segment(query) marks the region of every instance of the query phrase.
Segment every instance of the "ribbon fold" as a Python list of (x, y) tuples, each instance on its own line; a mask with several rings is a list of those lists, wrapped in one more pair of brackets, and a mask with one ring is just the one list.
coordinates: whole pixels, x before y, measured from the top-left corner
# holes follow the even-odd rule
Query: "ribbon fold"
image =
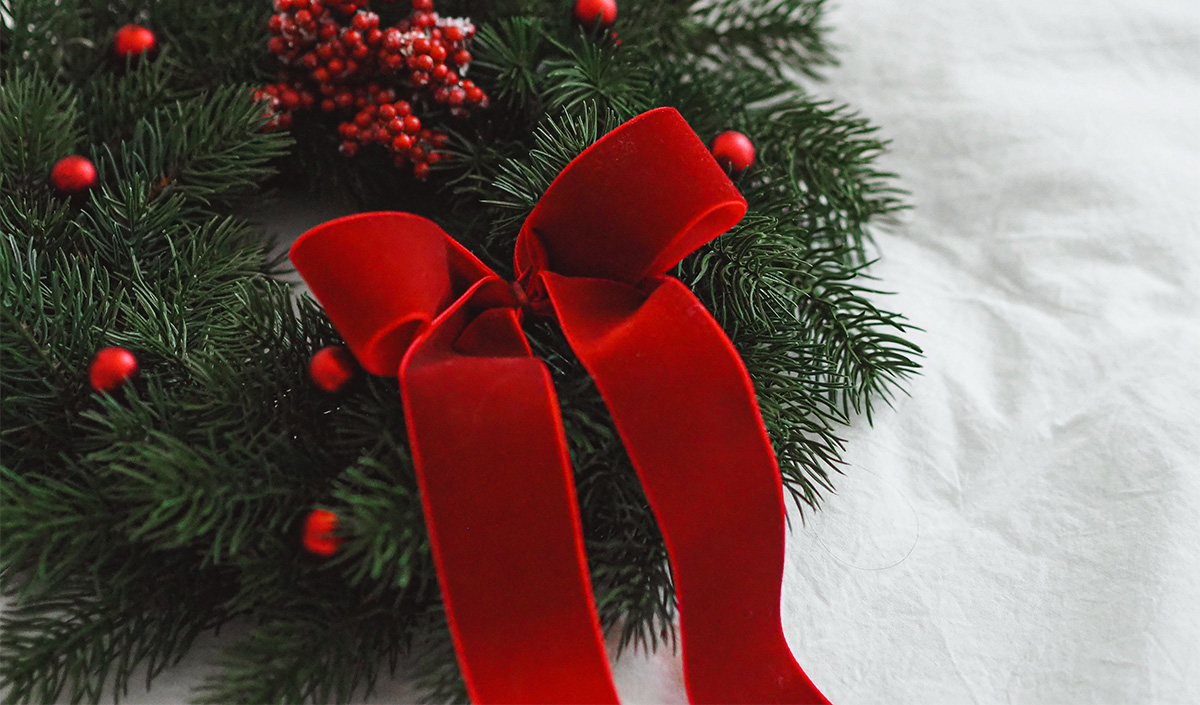
[(377, 375), (398, 376), (415, 467), (446, 611), (468, 693), (475, 703), (617, 703), (592, 593), (565, 437), (549, 371), (531, 352), (520, 325), (524, 307), (554, 313), (569, 344), (594, 379), (634, 465), (665, 539), (676, 585), (686, 688), (693, 703), (828, 703), (795, 662), (779, 622), (784, 538), (784, 501), (778, 466), (761, 419), (749, 374), (727, 336), (687, 286), (664, 274), (688, 254), (732, 227), (745, 214), (746, 202), (677, 111), (663, 107), (636, 117), (604, 136), (565, 167), (522, 226), (516, 245), (517, 292), (431, 221), (405, 213), (367, 213), (334, 220), (303, 234), (291, 248), (291, 260), (364, 368)]

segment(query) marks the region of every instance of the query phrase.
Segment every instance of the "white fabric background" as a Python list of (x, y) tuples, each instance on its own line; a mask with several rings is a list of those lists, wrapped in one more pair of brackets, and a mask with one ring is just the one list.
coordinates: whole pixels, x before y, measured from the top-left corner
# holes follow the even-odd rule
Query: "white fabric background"
[[(894, 407), (848, 431), (848, 465), (837, 496), (790, 537), (783, 601), (787, 636), (801, 662), (834, 703), (1200, 703), (1200, 194), (1200, 4), (1192, 0), (1009, 0), (1000, 3), (953, 0), (843, 0), (830, 16), (843, 64), (816, 90), (859, 107), (895, 141), (885, 166), (900, 173), (916, 208), (878, 239), (884, 258), (874, 271), (896, 295), (884, 303), (925, 329), (926, 369)], [(623, 657), (616, 667), (622, 697), (629, 703), (685, 703), (677, 656)], [(133, 702), (183, 702), (214, 642)], [(294, 235), (322, 214), (290, 214), (277, 227)], [(377, 692), (375, 703), (412, 699), (400, 681)]]

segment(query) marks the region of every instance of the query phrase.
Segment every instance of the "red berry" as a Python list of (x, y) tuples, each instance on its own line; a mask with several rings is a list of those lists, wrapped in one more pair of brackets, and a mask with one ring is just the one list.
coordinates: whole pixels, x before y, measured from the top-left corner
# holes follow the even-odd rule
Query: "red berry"
[(156, 36), (147, 28), (134, 24), (128, 24), (118, 29), (113, 38), (113, 48), (116, 55), (122, 58), (144, 54), (153, 51), (157, 46)]
[(394, 107), (396, 110), (398, 116), (405, 116), (411, 114), (411, 105), (406, 101), (401, 100), (394, 103)]
[(420, 12), (429, 12), (433, 10), (434, 5), (432, 0), (413, 0), (413, 10)]
[(403, 118), (404, 122), (404, 131), (411, 134), (418, 132), (420, 130), (421, 124), (420, 119), (412, 115), (408, 115)]
[(462, 29), (455, 25), (450, 25), (444, 29), (443, 34), (449, 41), (454, 42), (461, 41), (464, 37)]
[(315, 509), (310, 512), (305, 521), (302, 542), (305, 549), (311, 553), (323, 557), (334, 556), (345, 539), (336, 535), (339, 523), (337, 515), (329, 510)]
[(417, 57), (416, 64), (417, 69), (428, 72), (432, 70), (435, 65), (434, 59), (429, 54), (424, 54)]
[(430, 174), (430, 165), (424, 162), (419, 162), (414, 164), (413, 171), (415, 177), (420, 180), (424, 180)]
[(740, 132), (732, 131), (726, 131), (716, 136), (710, 144), (710, 150), (718, 162), (722, 166), (735, 172), (743, 171), (752, 165), (755, 159), (755, 149), (749, 138)]
[(89, 370), (90, 383), (94, 391), (104, 393), (113, 391), (122, 386), (138, 372), (138, 364), (136, 358), (129, 350), (121, 347), (106, 347), (97, 352), (91, 363)]
[(471, 103), (477, 103), (481, 102), (484, 96), (484, 91), (476, 86), (471, 87), (466, 89), (466, 94), (467, 100)]
[(449, 105), (456, 106), (462, 105), (466, 97), (465, 91), (460, 88), (454, 88), (449, 92), (448, 99)]
[(436, 63), (441, 63), (445, 61), (447, 55), (447, 51), (444, 45), (439, 42), (432, 45), (429, 50), (429, 55), (433, 58)]
[(70, 155), (59, 160), (52, 168), (49, 179), (51, 184), (60, 192), (66, 194), (75, 194), (86, 190), (96, 185), (98, 179), (96, 167), (91, 161), (84, 157), (77, 155)]
[(587, 27), (595, 26), (598, 22), (601, 27), (607, 28), (615, 22), (617, 15), (617, 5), (615, 0), (576, 0), (573, 13), (576, 20)]
[(353, 356), (348, 349), (342, 346), (328, 346), (318, 351), (311, 359), (309, 369), (311, 381), (321, 389), (327, 392), (337, 392), (343, 389), (355, 376), (357, 369), (357, 364)]
[(428, 39), (424, 37), (418, 37), (412, 41), (412, 49), (415, 54), (427, 54), (430, 50), (430, 44)]
[(454, 63), (461, 67), (469, 63), (472, 57), (469, 51), (461, 49), (454, 54)]
[(445, 63), (441, 64), (437, 64), (432, 71), (432, 77), (439, 81), (443, 80), (449, 71), (449, 67)]
[(394, 151), (405, 153), (412, 147), (413, 142), (412, 137), (406, 134), (401, 134), (396, 136), (392, 143), (392, 147)]

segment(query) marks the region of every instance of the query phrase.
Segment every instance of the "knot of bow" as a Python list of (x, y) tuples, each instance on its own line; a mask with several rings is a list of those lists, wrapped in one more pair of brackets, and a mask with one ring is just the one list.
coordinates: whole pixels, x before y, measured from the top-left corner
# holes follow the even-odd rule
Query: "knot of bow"
[(746, 202), (677, 110), (662, 107), (633, 118), (600, 139), (569, 164), (551, 185), (520, 229), (515, 251), (516, 283), (505, 282), (430, 220), (406, 213), (365, 213), (328, 222), (302, 235), (291, 248), (291, 260), (361, 364), (370, 373), (398, 377), (415, 468), (445, 608), (468, 693), (476, 703), (617, 703), (590, 583), (565, 436), (549, 371), (533, 354), (520, 328), (523, 308), (552, 314), (605, 400), (663, 534), (675, 580), (687, 691), (692, 702), (827, 702), (792, 658), (779, 620), (785, 513), (779, 471), (744, 364), (720, 327), (687, 287), (665, 274), (685, 256), (735, 225), (746, 212)]

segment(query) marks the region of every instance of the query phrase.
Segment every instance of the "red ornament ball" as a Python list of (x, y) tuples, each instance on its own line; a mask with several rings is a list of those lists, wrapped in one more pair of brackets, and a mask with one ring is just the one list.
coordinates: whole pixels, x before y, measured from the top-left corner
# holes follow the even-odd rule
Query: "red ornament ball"
[(594, 26), (598, 20), (601, 27), (605, 28), (609, 27), (615, 22), (617, 15), (617, 4), (615, 0), (576, 0), (573, 12), (574, 16), (579, 23), (589, 27)]
[(136, 358), (129, 350), (121, 347), (106, 347), (98, 352), (91, 363), (89, 370), (90, 384), (95, 391), (103, 393), (114, 391), (123, 385), (138, 372), (138, 364)]
[(755, 148), (749, 138), (740, 132), (732, 131), (725, 131), (712, 140), (709, 149), (721, 166), (739, 173), (750, 167), (755, 159)]
[(136, 24), (127, 24), (116, 31), (113, 40), (113, 50), (117, 56), (123, 58), (145, 54), (154, 51), (157, 47), (157, 39), (153, 32), (147, 28)]
[(75, 194), (86, 190), (96, 185), (98, 179), (96, 167), (89, 159), (78, 155), (70, 155), (59, 160), (53, 167), (50, 174), (50, 183), (60, 192), (66, 194)]
[(318, 351), (311, 359), (309, 371), (311, 379), (316, 386), (327, 392), (333, 393), (342, 390), (356, 375), (358, 365), (352, 354), (344, 346), (328, 346)]
[(312, 554), (324, 557), (333, 556), (344, 542), (344, 538), (334, 535), (338, 527), (338, 517), (334, 512), (320, 509), (316, 509), (311, 511), (305, 521), (302, 541), (304, 548)]

